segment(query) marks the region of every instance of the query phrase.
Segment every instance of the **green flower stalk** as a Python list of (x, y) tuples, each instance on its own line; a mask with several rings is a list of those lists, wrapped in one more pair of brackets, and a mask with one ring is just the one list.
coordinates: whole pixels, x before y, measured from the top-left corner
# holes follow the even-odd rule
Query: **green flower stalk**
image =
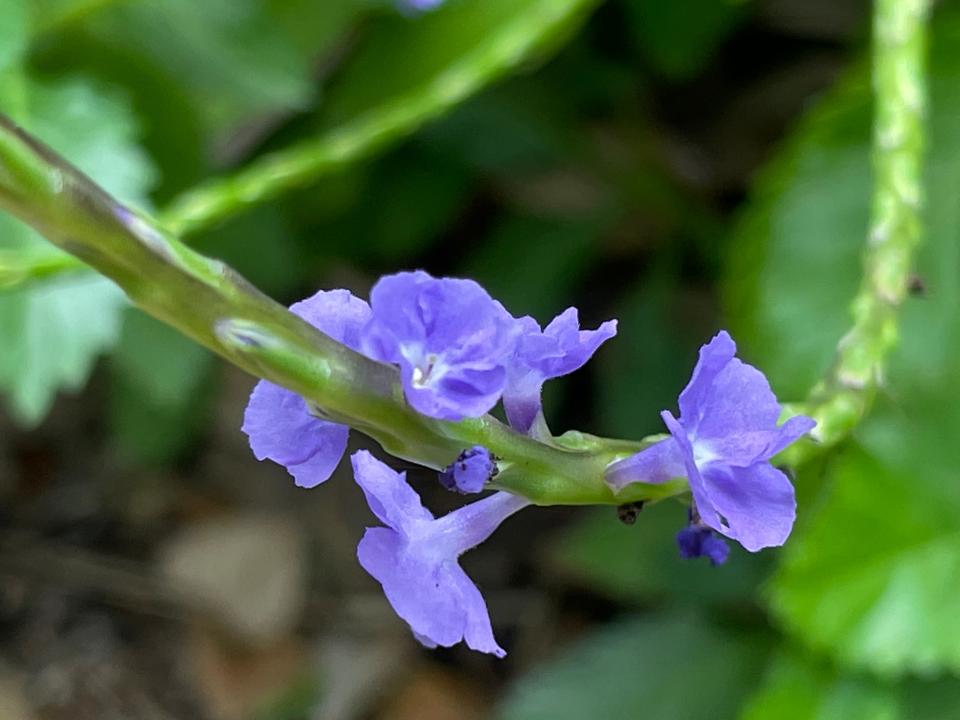
[[(931, 3), (927, 0), (876, 0), (874, 8), (874, 34), (872, 62), (874, 97), (873, 164), (875, 177), (871, 219), (863, 262), (864, 272), (861, 286), (852, 305), (853, 325), (839, 343), (836, 358), (827, 376), (814, 388), (806, 404), (797, 408), (816, 419), (819, 425), (813, 435), (823, 449), (841, 441), (865, 415), (883, 377), (885, 360), (898, 341), (898, 311), (907, 295), (914, 251), (922, 236), (924, 127), (927, 98), (925, 72), (927, 24)], [(818, 450), (811, 442), (795, 445), (791, 461)]]
[(678, 480), (658, 485), (636, 484), (616, 495), (604, 481), (604, 470), (613, 461), (642, 449), (646, 443), (606, 440), (574, 432), (546, 444), (516, 432), (490, 416), (453, 422), (427, 418), (406, 405), (396, 369), (373, 361), (326, 336), (261, 293), (228, 266), (194, 252), (147, 217), (127, 209), (67, 162), (5, 119), (0, 120), (0, 206), (27, 223), (58, 246), (117, 283), (136, 305), (252, 374), (298, 393), (327, 418), (354, 427), (375, 439), (391, 454), (440, 470), (465, 449), (480, 444), (502, 459), (497, 484), (540, 504), (612, 504), (658, 500), (686, 492), (686, 482)]

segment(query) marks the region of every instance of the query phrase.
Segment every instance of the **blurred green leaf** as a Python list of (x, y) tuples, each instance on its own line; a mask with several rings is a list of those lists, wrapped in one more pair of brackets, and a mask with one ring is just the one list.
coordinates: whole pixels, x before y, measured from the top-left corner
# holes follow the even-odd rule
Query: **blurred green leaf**
[[(955, 404), (944, 400), (960, 394), (960, 281), (957, 249), (960, 245), (960, 228), (956, 189), (960, 182), (960, 139), (954, 125), (960, 110), (960, 13), (955, 6), (943, 6), (935, 19), (930, 61), (931, 103), (927, 183), (926, 237), (916, 267), (928, 286), (927, 298), (911, 300), (903, 310), (902, 339), (891, 359), (883, 397), (856, 436), (859, 447), (847, 450), (831, 469), (820, 498), (799, 507), (800, 526), (786, 548), (783, 567), (772, 588), (771, 603), (776, 615), (798, 640), (827, 650), (849, 665), (885, 673), (960, 671), (960, 485), (956, 481), (955, 441), (960, 431), (960, 415)], [(807, 121), (785, 155), (769, 174), (734, 246), (729, 279), (733, 314), (742, 337), (761, 357), (777, 388), (783, 383), (801, 395), (830, 359), (832, 348), (849, 321), (847, 304), (857, 283), (857, 260), (864, 237), (870, 189), (867, 140), (869, 111), (867, 87), (850, 81)]]
[(725, 305), (734, 335), (768, 375), (781, 398), (802, 398), (828, 366), (837, 342), (850, 323), (849, 305), (859, 284), (861, 252), (866, 235), (871, 196), (870, 147), (870, 86), (859, 72), (848, 79), (801, 124), (778, 158), (763, 172), (727, 250)]
[(245, 118), (269, 111), (305, 108), (313, 93), (311, 78), (311, 53), (290, 38), (266, 4), (257, 0), (140, 0), (130, 3), (117, 3), (86, 18), (86, 28), (100, 38), (102, 43), (123, 50), (151, 65), (153, 69), (171, 77), (191, 95), (193, 107), (201, 109), (210, 129), (225, 129)]
[(285, 214), (276, 207), (270, 205), (255, 209), (236, 218), (232, 218), (204, 234), (197, 240), (203, 247), (205, 253), (223, 260), (261, 290), (274, 297), (288, 298), (292, 292), (303, 290), (306, 269), (302, 250), (297, 243), (296, 229)]
[(912, 679), (905, 682), (900, 689), (904, 720), (958, 720), (960, 716), (960, 681), (956, 678), (945, 678), (928, 681)]
[[(58, 388), (78, 389), (86, 379), (98, 354), (113, 344), (119, 332), (121, 313), (127, 302), (114, 284), (100, 277), (65, 277), (0, 295), (0, 323), (6, 343), (0, 358), (0, 387), (6, 392), (15, 416), (24, 423), (36, 423), (46, 413)], [(134, 143), (135, 123), (123, 101), (82, 80), (76, 79), (52, 85), (40, 84), (18, 74), (14, 110), (19, 121), (119, 197), (129, 200), (140, 199), (154, 177), (150, 162)], [(0, 217), (0, 249), (24, 252), (58, 253), (36, 234), (5, 214)]]
[(898, 472), (859, 450), (848, 450), (831, 472), (831, 486), (804, 527), (787, 545), (783, 567), (775, 579), (771, 596), (772, 609), (797, 637), (815, 646), (827, 648), (845, 663), (886, 673), (905, 671), (930, 672), (943, 667), (960, 668), (960, 491), (954, 486), (955, 464), (942, 457), (923, 457), (922, 463)]
[(168, 461), (184, 449), (208, 418), (203, 403), (208, 398), (213, 357), (207, 350), (168, 326), (130, 307), (127, 312), (120, 341), (111, 358), (114, 382), (111, 391), (110, 417), (112, 434), (124, 452), (142, 462), (157, 463)]
[(556, 660), (525, 677), (510, 690), (497, 716), (502, 720), (581, 720), (594, 717), (606, 720), (628, 720), (634, 718), (654, 718), (666, 720), (722, 720), (735, 717), (740, 700), (749, 689), (763, 662), (764, 642), (748, 635), (728, 633), (692, 617), (661, 617), (617, 622), (577, 643)]
[(340, 243), (336, 249), (353, 260), (373, 269), (394, 270), (418, 259), (434, 243), (440, 239), (443, 231), (465, 204), (472, 188), (469, 175), (461, 164), (425, 145), (414, 143), (384, 157), (369, 167), (363, 190), (355, 199), (349, 212), (342, 212), (324, 224), (324, 233), (331, 237), (349, 238), (349, 242)]
[[(487, 241), (468, 258), (462, 270), (462, 274), (476, 279), (517, 316), (530, 314), (544, 324), (568, 307), (573, 292), (586, 275), (597, 258), (600, 236), (608, 224), (604, 218), (567, 221), (515, 216), (509, 216), (493, 229)], [(524, 268), (522, 273), (515, 272), (515, 268)]]
[(450, 155), (454, 155), (471, 168), (483, 174), (493, 174), (514, 177), (522, 173), (525, 178), (532, 171), (558, 166), (570, 153), (571, 147), (579, 137), (575, 130), (561, 125), (572, 121), (564, 106), (558, 107), (554, 95), (544, 98), (542, 74), (538, 74), (535, 79), (515, 78), (504, 86), (492, 89), (462, 105), (441, 121), (427, 128), (424, 133), (428, 142)]
[(686, 384), (695, 365), (697, 348), (711, 328), (705, 326), (700, 334), (692, 329), (693, 324), (682, 317), (680, 292), (671, 276), (672, 271), (648, 274), (621, 300), (614, 314), (619, 320), (617, 341), (610, 343), (609, 350), (598, 358), (602, 369), (599, 375), (601, 432), (620, 437), (637, 437), (665, 431), (659, 416), (661, 410), (675, 407), (678, 395)]
[(676, 533), (687, 523), (687, 508), (669, 501), (643, 509), (634, 526), (626, 526), (618, 521), (613, 507), (595, 512), (563, 534), (555, 544), (550, 555), (550, 567), (563, 577), (622, 601), (641, 604), (662, 602), (672, 607), (710, 603), (750, 603), (757, 586), (772, 561), (771, 553), (751, 554), (734, 545), (729, 562), (721, 567), (714, 567), (705, 560), (693, 561), (680, 559), (675, 540)]
[(26, 0), (0, 0), (0, 44), (0, 73), (20, 60), (27, 47), (29, 36), (29, 16)]
[(448, 73), (443, 84), (431, 90), (439, 96), (459, 93), (461, 85), (472, 85), (474, 76), (486, 74), (491, 59), (516, 51), (516, 63), (529, 59), (523, 52), (532, 37), (541, 51), (553, 48), (577, 27), (599, 0), (455, 0), (430, 13), (408, 18), (398, 13), (384, 15), (369, 31), (357, 51), (343, 69), (325, 97), (323, 115), (327, 126), (335, 126), (414, 94), (432, 84), (446, 71), (469, 57), (473, 59), (469, 67), (461, 64), (457, 73)]
[(319, 51), (325, 52), (342, 39), (360, 14), (376, 3), (376, 0), (259, 0), (267, 8), (266, 12), (273, 22), (282, 29), (284, 38), (298, 50), (299, 54), (303, 57), (316, 59)]
[(870, 678), (854, 677), (838, 677), (834, 671), (811, 660), (788, 654), (782, 654), (773, 661), (761, 686), (746, 704), (739, 720), (900, 720), (919, 720), (913, 715), (902, 715), (896, 690)]
[[(89, 374), (96, 356), (112, 345), (120, 331), (120, 315), (126, 303), (121, 291), (103, 278), (91, 276), (79, 278), (69, 277), (41, 285), (0, 295), (0, 331), (6, 340), (0, 362), (0, 385), (6, 394), (14, 415), (22, 424), (35, 424), (45, 415), (58, 389), (79, 390)], [(0, 219), (0, 236), (8, 240), (10, 231), (26, 233), (5, 219)]]
[(641, 49), (660, 72), (673, 79), (680, 80), (688, 79), (703, 69), (721, 43), (748, 13), (749, 5), (748, 0), (686, 0), (682, 2), (664, 2), (660, 0), (627, 0), (627, 8), (633, 30)]

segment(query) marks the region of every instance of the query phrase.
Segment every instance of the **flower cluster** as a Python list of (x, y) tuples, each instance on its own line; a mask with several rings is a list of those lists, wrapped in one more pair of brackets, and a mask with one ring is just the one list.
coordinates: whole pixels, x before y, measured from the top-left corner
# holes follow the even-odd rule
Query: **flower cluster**
[[(616, 323), (610, 320), (595, 331), (580, 331), (576, 309), (570, 308), (555, 319), (544, 332), (532, 317), (514, 318), (478, 284), (468, 279), (435, 278), (420, 270), (383, 277), (372, 289), (369, 304), (344, 290), (323, 291), (290, 307), (292, 311), (334, 339), (373, 359), (398, 366), (407, 402), (422, 415), (453, 422), (486, 414), (502, 399), (512, 425), (522, 432), (530, 432), (534, 419), (542, 417), (540, 395), (544, 381), (570, 373), (582, 366), (605, 340), (615, 335)], [(255, 387), (244, 417), (243, 429), (258, 460), (268, 459), (285, 466), (300, 487), (313, 487), (329, 479), (346, 450), (348, 427), (314, 417), (299, 396), (264, 380)], [(461, 492), (479, 492), (484, 484), (471, 480), (454, 483)]]
[[(372, 359), (397, 367), (407, 404), (423, 415), (450, 422), (484, 415), (501, 401), (512, 428), (542, 441), (551, 441), (540, 401), (544, 382), (580, 369), (605, 341), (616, 335), (616, 321), (608, 321), (595, 330), (580, 330), (577, 309), (567, 309), (544, 328), (531, 317), (515, 318), (474, 281), (433, 277), (419, 270), (383, 277), (372, 289), (369, 304), (344, 290), (321, 292), (291, 307), (292, 311), (332, 338)], [(672, 437), (608, 466), (605, 479), (616, 492), (633, 483), (659, 483), (685, 476), (693, 495), (689, 526), (677, 536), (682, 557), (707, 556), (715, 565), (725, 561), (730, 550), (718, 533), (736, 540), (750, 551), (784, 542), (796, 514), (793, 489), (786, 477), (769, 463), (771, 457), (813, 427), (812, 420), (798, 416), (777, 427), (780, 408), (761, 372), (735, 359), (735, 345), (725, 332), (702, 349), (692, 380), (680, 397), (680, 419), (662, 414)], [(484, 598), (457, 562), (462, 554), (485, 540), (505, 519), (530, 503), (526, 498), (499, 491), (435, 519), (404, 477), (363, 450), (352, 455), (353, 473), (372, 511), (385, 526), (368, 528), (358, 547), (358, 561), (380, 584), (394, 609), (410, 626), (417, 640), (428, 646), (450, 646), (462, 641), (475, 650), (504, 656), (494, 637)], [(330, 477), (346, 450), (349, 428), (313, 415), (302, 397), (263, 380), (252, 393), (242, 424), (255, 456), (282, 464), (301, 487), (314, 487)], [(438, 477), (446, 489), (467, 494), (482, 492), (498, 473), (500, 459), (480, 445), (464, 449)]]

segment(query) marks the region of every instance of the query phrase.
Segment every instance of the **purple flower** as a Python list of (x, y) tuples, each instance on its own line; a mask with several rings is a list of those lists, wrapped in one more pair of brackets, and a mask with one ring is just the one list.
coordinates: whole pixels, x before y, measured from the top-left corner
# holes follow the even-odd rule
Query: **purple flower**
[[(349, 430), (346, 426), (319, 419), (311, 414), (303, 398), (286, 389), (266, 381), (260, 381), (253, 390), (245, 412), (242, 429), (248, 435), (251, 448), (258, 460), (269, 459), (286, 467), (299, 487), (312, 488), (328, 479), (336, 468), (346, 448)], [(370, 318), (370, 308), (366, 303), (345, 290), (320, 291), (313, 296), (291, 306), (291, 311), (334, 339), (358, 350), (360, 343), (359, 332)]]
[(730, 549), (726, 542), (715, 534), (714, 530), (700, 525), (692, 524), (677, 533), (677, 541), (681, 557), (688, 559), (703, 557), (708, 557), (712, 565), (717, 566), (725, 563), (729, 556)]
[(634, 482), (660, 483), (680, 476), (688, 479), (697, 512), (705, 525), (739, 542), (750, 551), (783, 544), (792, 529), (796, 508), (794, 491), (789, 479), (768, 462), (772, 457), (813, 428), (816, 422), (807, 417), (796, 415), (777, 427), (781, 409), (764, 375), (757, 369), (735, 358), (736, 346), (728, 333), (720, 332), (710, 343), (702, 347), (691, 380), (679, 398), (680, 420), (665, 410), (661, 415), (672, 436), (610, 466), (607, 471), (607, 481), (616, 492)]
[(491, 453), (485, 448), (481, 446), (475, 446), (460, 453), (457, 459), (440, 473), (440, 482), (448, 490), (468, 494), (481, 492), (488, 481), (497, 474), (498, 468)]
[(460, 555), (487, 539), (506, 518), (529, 504), (526, 499), (504, 492), (499, 492), (460, 508), (438, 519), (423, 507), (417, 494), (407, 483), (403, 473), (397, 473), (365, 451), (359, 451), (352, 456), (355, 479), (363, 490), (372, 511), (387, 527), (368, 528), (358, 547), (358, 561), (382, 586), (389, 602), (400, 617), (408, 623), (417, 639), (428, 647), (455, 645), (462, 640), (472, 649), (502, 657), (506, 654), (494, 638), (486, 606), (480, 591), (456, 562)]
[(577, 309), (571, 307), (559, 315), (543, 330), (532, 317), (523, 317), (518, 322), (522, 330), (515, 357), (508, 369), (508, 378), (503, 400), (505, 410), (511, 426), (522, 432), (529, 432), (537, 421), (541, 411), (541, 391), (545, 381), (572, 373), (584, 365), (592, 356), (602, 343), (616, 335), (617, 321), (613, 320), (605, 322), (596, 330), (590, 331), (580, 330)]
[(460, 420), (466, 417), (479, 417), (489, 411), (501, 397), (506, 381), (506, 363), (514, 351), (519, 329), (514, 319), (474, 281), (448, 278), (436, 279), (421, 270), (383, 277), (373, 288), (371, 294), (372, 319), (362, 333), (363, 351), (375, 360), (399, 365), (406, 398), (412, 407), (424, 415), (445, 420)]

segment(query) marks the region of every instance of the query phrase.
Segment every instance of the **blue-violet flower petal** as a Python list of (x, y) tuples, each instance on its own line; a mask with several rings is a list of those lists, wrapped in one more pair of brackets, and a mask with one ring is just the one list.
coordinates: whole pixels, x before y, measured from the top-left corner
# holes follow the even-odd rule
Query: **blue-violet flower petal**
[(518, 320), (521, 331), (516, 354), (508, 367), (507, 385), (503, 397), (504, 407), (511, 426), (522, 432), (528, 432), (534, 426), (541, 411), (541, 395), (543, 384), (548, 380), (569, 374), (582, 367), (605, 341), (615, 336), (617, 331), (617, 320), (606, 321), (595, 330), (580, 330), (577, 309), (571, 307), (559, 315), (543, 330), (532, 317), (525, 317)]
[(479, 590), (458, 564), (459, 556), (488, 538), (506, 518), (530, 503), (526, 499), (504, 492), (496, 493), (436, 519), (423, 507), (417, 494), (407, 483), (403, 473), (397, 473), (364, 450), (351, 456), (356, 480), (362, 488), (373, 511), (388, 527), (368, 528), (358, 547), (358, 558), (361, 564), (382, 586), (388, 601), (400, 617), (407, 622), (417, 639), (426, 646), (451, 646), (463, 641), (472, 649), (502, 657), (506, 654), (495, 640), (485, 602)]
[(750, 551), (783, 544), (792, 529), (796, 511), (794, 490), (788, 478), (768, 462), (774, 455), (814, 428), (816, 422), (804, 416), (794, 416), (778, 427), (781, 408), (766, 379), (760, 371), (736, 358), (736, 347), (730, 335), (722, 331), (709, 343), (702, 347), (691, 380), (679, 397), (680, 419), (665, 411), (662, 416), (672, 437), (608, 467), (606, 480), (616, 492), (634, 482), (659, 483), (674, 477), (686, 476), (698, 515), (706, 526), (740, 543)]
[(447, 278), (438, 279), (421, 270), (382, 277), (371, 291), (372, 319), (363, 330), (362, 347), (366, 354), (376, 360), (399, 365), (406, 398), (413, 408), (427, 416), (452, 421), (481, 416), (490, 410), (500, 398), (506, 382), (506, 365), (515, 348), (520, 329), (514, 319), (476, 283), (470, 280)]
[[(251, 449), (259, 460), (269, 459), (286, 467), (299, 487), (312, 488), (328, 479), (336, 468), (346, 448), (349, 430), (346, 426), (316, 418), (310, 412), (303, 398), (288, 390), (267, 381), (260, 381), (254, 388), (245, 411), (242, 429), (248, 436)], [(291, 311), (334, 339), (359, 350), (361, 329), (369, 322), (370, 309), (366, 302), (355, 297), (345, 289), (320, 292), (291, 306)]]

